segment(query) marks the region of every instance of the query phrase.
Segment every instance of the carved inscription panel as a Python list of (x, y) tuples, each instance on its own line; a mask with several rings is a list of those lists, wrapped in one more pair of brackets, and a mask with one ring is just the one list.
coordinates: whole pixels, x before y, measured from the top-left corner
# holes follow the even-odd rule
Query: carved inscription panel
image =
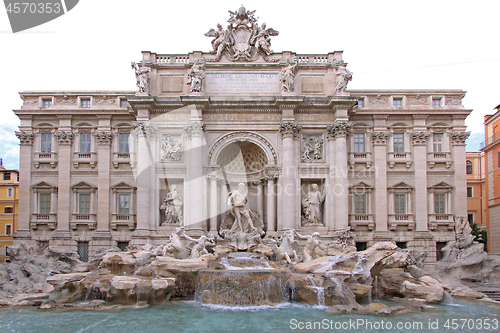
[(245, 73), (237, 73), (215, 74), (206, 73), (205, 92), (207, 94), (275, 94), (279, 93), (279, 83), (278, 74), (254, 73), (255, 74)]

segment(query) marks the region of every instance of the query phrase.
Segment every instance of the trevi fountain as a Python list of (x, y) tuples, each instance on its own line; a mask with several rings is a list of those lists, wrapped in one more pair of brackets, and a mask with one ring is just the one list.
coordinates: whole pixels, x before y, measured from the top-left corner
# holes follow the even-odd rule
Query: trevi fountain
[[(161, 332), (190, 330), (204, 332), (255, 332), (263, 330), (283, 331), (299, 329), (340, 329), (351, 332), (373, 332), (387, 325), (401, 325), (408, 332), (434, 332), (434, 325), (446, 325), (446, 319), (461, 317), (474, 318), (474, 324), (487, 319), (488, 328), (498, 327), (498, 302), (466, 286), (463, 281), (496, 281), (499, 277), (500, 262), (492, 259), (483, 251), (483, 245), (475, 242), (467, 222), (456, 228), (456, 240), (443, 249), (445, 257), (431, 269), (424, 270), (422, 264), (425, 254), (399, 248), (391, 242), (380, 242), (363, 251), (357, 251), (352, 242), (353, 234), (349, 228), (337, 232), (332, 243), (323, 243), (317, 233), (303, 235), (293, 229), (285, 231), (276, 237), (268, 237), (261, 218), (247, 206), (245, 183), (241, 183), (226, 196), (231, 208), (216, 235), (189, 236), (182, 226), (175, 229), (164, 245), (132, 246), (123, 251), (115, 247), (99, 251), (86, 263), (79, 261), (77, 253), (52, 247), (42, 248), (18, 244), (8, 249), (12, 262), (0, 266), (0, 304), (2, 308), (0, 326), (6, 331), (34, 331), (53, 327), (52, 331), (118, 331), (126, 323), (127, 331)], [(29, 316), (29, 321), (19, 321), (21, 316)]]
[[(500, 259), (484, 252), (483, 245), (474, 239), (468, 221), (456, 213), (443, 215), (442, 220), (427, 223), (427, 208), (410, 211), (411, 193), (427, 207), (427, 180), (435, 192), (451, 200), (452, 188), (466, 185), (458, 172), (445, 179), (374, 177), (368, 169), (374, 166), (395, 174), (427, 167), (425, 145), (430, 135), (422, 117), (414, 121), (418, 132), (398, 132), (412, 153), (390, 153), (401, 160), (386, 160), (389, 136), (387, 118), (376, 118), (377, 132), (370, 132), (369, 141), (374, 143), (373, 152), (347, 153), (353, 130), (358, 144), (367, 135), (349, 121), (389, 101), (389, 92), (362, 92), (350, 96), (345, 87), (352, 78), (339, 52), (321, 56), (272, 53), (269, 40), (279, 32), (257, 23), (253, 12), (242, 7), (231, 14), (227, 31), (220, 25), (205, 34), (212, 39), (213, 52), (185, 55), (160, 55), (144, 52), (144, 61), (132, 64), (140, 91), (131, 93), (128, 106), (98, 120), (100, 125), (119, 112), (137, 111), (138, 126), (130, 133), (130, 150), (127, 142), (120, 142), (127, 152), (113, 153), (112, 169), (127, 176), (117, 186), (110, 186), (109, 171), (100, 158), (98, 166), (98, 189), (87, 178), (74, 180), (73, 193), (88, 193), (91, 204), (112, 204), (101, 199), (111, 190), (120, 207), (97, 209), (98, 221), (114, 216), (108, 227), (90, 220), (91, 214), (74, 214), (79, 219), (67, 224), (50, 220), (54, 214), (35, 213), (36, 220), (20, 232), (16, 244), (7, 249), (11, 263), (0, 263), (0, 327), (2, 332), (282, 332), (294, 331), (394, 332), (499, 332), (500, 306), (476, 286), (481, 283), (496, 283), (500, 278)], [(60, 188), (50, 185), (51, 179), (33, 185), (23, 178), (21, 185), (55, 197), (57, 191), (70, 194), (70, 166), (38, 159), (33, 163), (42, 173), (58, 167)], [(447, 91), (447, 107), (461, 116), (453, 117), (453, 156), (461, 156), (467, 134), (461, 123), (469, 111), (461, 108), (461, 92)], [(168, 118), (171, 123), (160, 125), (146, 118), (154, 112), (174, 116), (180, 100), (193, 105), (186, 118)], [(354, 191), (361, 188), (368, 192), (356, 203), (360, 214), (349, 214), (348, 193), (334, 193), (333, 185)], [(54, 233), (64, 234), (74, 243), (86, 245), (86, 263), (66, 243), (59, 247)], [(31, 156), (33, 134), (24, 126), (20, 133), (22, 156)], [(110, 155), (111, 133), (100, 131), (99, 156)], [(397, 195), (408, 203), (408, 210), (399, 215), (386, 203)], [(97, 162), (82, 155), (71, 170), (93, 170)], [(412, 248), (399, 248), (393, 236), (398, 234), (418, 240)], [(87, 232), (109, 236), (108, 247), (84, 238)], [(73, 133), (59, 134), (60, 151), (69, 151)], [(434, 234), (446, 241), (440, 261), (429, 257), (437, 252)], [(432, 97), (405, 92), (421, 109)], [(252, 173), (234, 174), (248, 161), (260, 161)], [(457, 162), (437, 160), (428, 167), (446, 171)], [(91, 97), (106, 111), (117, 98)], [(74, 96), (55, 96), (60, 108), (71, 107)], [(326, 176), (328, 170), (350, 166), (348, 176)], [(154, 191), (141, 187), (141, 183), (163, 182), (169, 186)], [(39, 112), (26, 94), (22, 112)], [(69, 213), (69, 200), (60, 194), (59, 211)], [(293, 189), (289, 196), (272, 192), (277, 185)], [(367, 169), (362, 179), (347, 179), (362, 167)], [(156, 168), (146, 165), (149, 157), (159, 153)], [(131, 171), (152, 170), (147, 176), (133, 178)], [(32, 173), (29, 161), (22, 164), (22, 176)], [(466, 198), (454, 192), (457, 210)], [(126, 238), (128, 247), (110, 247), (111, 241), (123, 243)], [(213, 149), (198, 149), (206, 138)], [(222, 163), (226, 157), (245, 159), (237, 162)], [(20, 222), (30, 218), (28, 211), (20, 213)], [(364, 248), (355, 247), (364, 236)], [(193, 180), (182, 173), (192, 171)], [(255, 89), (248, 97), (245, 89)]]

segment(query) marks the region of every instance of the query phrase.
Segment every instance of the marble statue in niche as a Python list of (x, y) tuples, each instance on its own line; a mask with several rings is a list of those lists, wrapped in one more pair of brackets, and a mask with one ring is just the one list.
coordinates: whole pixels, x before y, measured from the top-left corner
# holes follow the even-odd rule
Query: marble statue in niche
[(319, 186), (316, 184), (312, 184), (311, 189), (304, 197), (302, 200), (302, 220), (303, 226), (314, 226), (323, 225), (321, 210), (322, 212), (322, 204), (325, 199), (325, 195), (324, 188), (322, 192), (319, 191)]
[(176, 185), (171, 185), (169, 193), (165, 197), (160, 207), (160, 210), (163, 211), (164, 217), (164, 222), (162, 223), (169, 224), (181, 224), (183, 220), (182, 211), (182, 207), (183, 201), (179, 193), (178, 193)]
[(224, 230), (227, 229), (234, 233), (256, 234), (262, 236), (265, 234), (263, 222), (256, 213), (251, 210), (248, 205), (246, 184), (240, 183), (237, 189), (228, 193), (226, 199), (227, 203), (231, 208), (230, 213), (225, 218), (220, 227), (220, 234), (223, 234)]

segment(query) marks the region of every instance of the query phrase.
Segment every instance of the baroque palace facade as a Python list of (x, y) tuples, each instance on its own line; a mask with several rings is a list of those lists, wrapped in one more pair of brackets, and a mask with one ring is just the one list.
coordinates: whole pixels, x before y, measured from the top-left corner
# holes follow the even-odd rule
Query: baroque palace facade
[(83, 259), (103, 247), (147, 244), (164, 244), (174, 229), (182, 224), (190, 235), (208, 234), (214, 236), (228, 211), (227, 194), (241, 183), (245, 183), (249, 206), (263, 221), (269, 237), (293, 228), (303, 233), (319, 232), (324, 241), (333, 240), (335, 232), (351, 227), (358, 250), (382, 240), (397, 242), (398, 246), (428, 251), (427, 262), (436, 261), (436, 250), (455, 237), (454, 228), (456, 220), (467, 217), (465, 131), (464, 120), (471, 111), (464, 108), (461, 102), (465, 92), (460, 90), (346, 90), (352, 75), (339, 52), (312, 55), (270, 51), (270, 39), (279, 32), (258, 23), (253, 13), (240, 8), (238, 12), (231, 12), (226, 30), (221, 25), (205, 34), (212, 39), (213, 52), (176, 55), (144, 52), (141, 63), (133, 63), (139, 91), (29, 91), (20, 93), (24, 103), (16, 113), (21, 121), (18, 135), (21, 145), (19, 227), (14, 236), (16, 242), (41, 243), (78, 250)]

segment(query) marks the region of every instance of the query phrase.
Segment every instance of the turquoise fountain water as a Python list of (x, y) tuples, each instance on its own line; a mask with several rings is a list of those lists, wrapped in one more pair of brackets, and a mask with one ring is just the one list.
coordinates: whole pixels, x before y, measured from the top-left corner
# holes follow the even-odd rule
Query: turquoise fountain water
[[(386, 316), (364, 315), (353, 313), (337, 314), (328, 314), (322, 307), (298, 305), (292, 303), (280, 304), (275, 307), (264, 306), (260, 307), (228, 307), (213, 305), (204, 305), (199, 302), (188, 301), (165, 305), (102, 311), (83, 310), (63, 311), (43, 311), (30, 308), (8, 308), (0, 311), (0, 332), (48, 332), (52, 333), (67, 332), (110, 332), (243, 332), (247, 333), (258, 332), (294, 332), (298, 331), (315, 332), (385, 332), (389, 331), (398, 332), (499, 332), (500, 305), (474, 302), (461, 302), (450, 305), (438, 305), (438, 310)], [(445, 329), (446, 321), (452, 326), (452, 319), (458, 325), (458, 329)], [(487, 319), (490, 325), (490, 329), (483, 328)], [(396, 328), (398, 324), (403, 325), (401, 330)], [(481, 321), (482, 328), (478, 328)]]

